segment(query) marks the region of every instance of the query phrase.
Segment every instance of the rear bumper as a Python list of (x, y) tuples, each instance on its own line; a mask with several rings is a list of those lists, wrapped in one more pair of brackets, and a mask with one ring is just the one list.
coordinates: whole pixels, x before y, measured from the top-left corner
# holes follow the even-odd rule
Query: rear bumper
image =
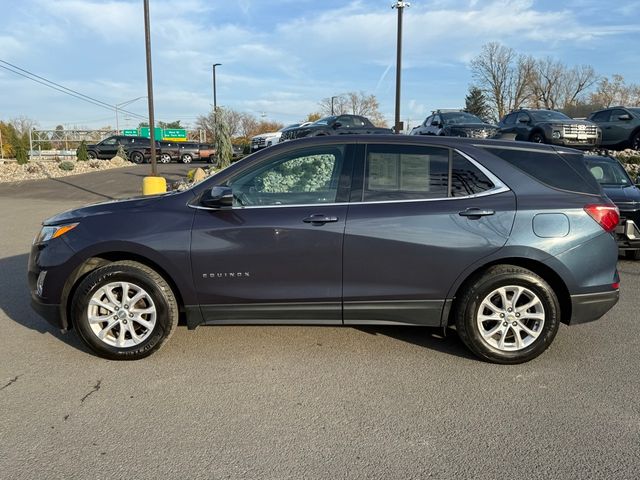
[(572, 308), (571, 325), (584, 323), (596, 320), (600, 318), (610, 310), (619, 300), (619, 290), (616, 289), (611, 291), (585, 294), (573, 295), (571, 297)]

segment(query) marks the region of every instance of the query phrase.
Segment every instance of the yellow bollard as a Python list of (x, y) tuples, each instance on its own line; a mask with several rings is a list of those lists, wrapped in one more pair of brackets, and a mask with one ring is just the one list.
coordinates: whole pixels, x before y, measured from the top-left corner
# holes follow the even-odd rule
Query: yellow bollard
[(143, 178), (143, 182), (142, 191), (143, 195), (154, 195), (159, 194), (166, 193), (167, 189), (166, 180), (164, 177), (159, 177), (149, 176)]

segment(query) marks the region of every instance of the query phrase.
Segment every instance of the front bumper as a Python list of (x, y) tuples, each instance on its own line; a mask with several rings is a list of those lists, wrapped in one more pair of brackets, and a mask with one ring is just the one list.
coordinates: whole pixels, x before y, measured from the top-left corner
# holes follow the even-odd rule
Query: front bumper
[[(623, 219), (616, 229), (616, 238), (619, 248), (623, 250), (629, 250), (640, 249), (640, 225), (638, 225), (632, 220), (625, 220)], [(624, 213), (622, 211), (620, 216), (624, 217)]]
[(35, 311), (49, 323), (59, 329), (66, 331), (68, 327), (61, 314), (60, 305), (56, 304), (47, 304), (42, 302), (42, 299), (39, 298), (33, 290), (31, 293), (31, 305), (34, 311)]
[(600, 318), (610, 310), (619, 300), (619, 289), (611, 291), (576, 295), (571, 295), (572, 313), (570, 324), (573, 325), (594, 321)]

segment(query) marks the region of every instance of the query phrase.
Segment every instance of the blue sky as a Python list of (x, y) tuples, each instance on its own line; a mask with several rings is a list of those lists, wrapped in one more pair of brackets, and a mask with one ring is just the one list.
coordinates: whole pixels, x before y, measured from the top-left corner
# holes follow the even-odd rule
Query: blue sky
[[(297, 121), (316, 109), (320, 99), (352, 90), (375, 94), (390, 124), (394, 114), (396, 15), (389, 0), (226, 0), (151, 0), (156, 119), (167, 121), (179, 119), (187, 126), (212, 107), (211, 63), (222, 63), (217, 72), (218, 104), (286, 123)], [(637, 56), (640, 25), (637, 21), (640, 0), (414, 0), (405, 12), (402, 118), (418, 124), (431, 109), (461, 106), (472, 79), (468, 64), (486, 42), (496, 41), (536, 57), (551, 56), (569, 64), (592, 64), (600, 75), (623, 74), (629, 82), (640, 83), (640, 63)], [(0, 22), (0, 58), (113, 105), (146, 94), (142, 0), (0, 0), (2, 15)], [(41, 128), (52, 128), (56, 125), (99, 127), (116, 124), (114, 114), (0, 70), (0, 120), (25, 115), (37, 120)], [(127, 108), (145, 114), (144, 99)], [(121, 125), (134, 126), (138, 121), (121, 118)]]

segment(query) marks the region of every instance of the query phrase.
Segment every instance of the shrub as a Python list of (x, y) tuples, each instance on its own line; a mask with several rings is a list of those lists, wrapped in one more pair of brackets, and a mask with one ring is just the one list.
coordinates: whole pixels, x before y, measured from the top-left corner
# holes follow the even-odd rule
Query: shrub
[(69, 161), (64, 161), (59, 164), (59, 168), (64, 171), (73, 171), (75, 167), (75, 165), (73, 162)]
[(38, 173), (42, 171), (42, 165), (39, 163), (29, 163), (26, 167), (26, 171), (33, 174)]
[(119, 145), (116, 156), (117, 156), (127, 161), (129, 160), (127, 153), (123, 145)]
[(18, 146), (16, 150), (16, 159), (18, 164), (21, 165), (27, 164), (29, 160), (27, 154), (25, 150), (22, 146)]
[(92, 160), (88, 162), (89, 167), (99, 169), (103, 164), (103, 162), (99, 160)]
[(83, 140), (78, 148), (77, 153), (77, 160), (80, 161), (87, 161), (88, 159), (88, 153), (87, 148), (86, 141)]

